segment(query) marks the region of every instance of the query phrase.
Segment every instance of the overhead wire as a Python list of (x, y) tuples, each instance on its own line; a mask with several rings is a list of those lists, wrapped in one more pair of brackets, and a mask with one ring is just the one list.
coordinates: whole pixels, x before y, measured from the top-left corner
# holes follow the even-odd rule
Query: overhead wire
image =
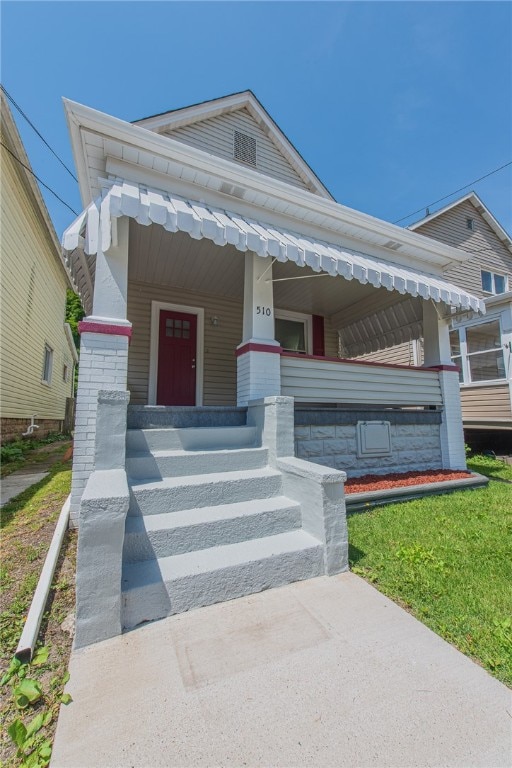
[(74, 174), (66, 164), (53, 149), (34, 124), (5, 88), (3, 84), (0, 84), (0, 87), (6, 97), (23, 117), (28, 123), (43, 142), (60, 163), (72, 177), (75, 181), (79, 182)]
[(438, 203), (443, 201), (464, 190), (511, 165), (512, 165), (512, 161), (510, 161), (464, 186), (445, 196), (407, 215), (393, 222), (393, 224), (397, 224), (424, 210), (427, 210)]
[(65, 206), (76, 216), (79, 214), (69, 205), (50, 187), (37, 176), (32, 169), (20, 160), (20, 158), (13, 152), (0, 140), (0, 145), (24, 168), (35, 177), (36, 180), (46, 189), (58, 200)]

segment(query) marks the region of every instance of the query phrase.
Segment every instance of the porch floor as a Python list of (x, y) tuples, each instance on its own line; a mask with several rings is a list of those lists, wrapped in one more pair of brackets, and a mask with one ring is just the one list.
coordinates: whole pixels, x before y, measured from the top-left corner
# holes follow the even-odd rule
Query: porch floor
[(505, 766), (510, 764), (510, 693), (507, 688), (357, 576), (347, 573), (334, 577), (322, 577), (189, 612), (154, 623), (72, 654), (68, 689), (74, 701), (61, 709), (52, 761), (53, 768), (74, 768), (85, 763), (100, 768), (119, 766), (271, 766), (419, 766)]

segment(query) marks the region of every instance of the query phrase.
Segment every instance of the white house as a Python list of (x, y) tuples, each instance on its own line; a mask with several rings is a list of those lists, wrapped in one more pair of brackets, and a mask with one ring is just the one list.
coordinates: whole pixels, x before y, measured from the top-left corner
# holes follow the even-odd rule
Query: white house
[[(457, 368), (450, 358), (449, 323), (455, 312), (483, 313), (483, 301), (445, 280), (442, 271), (469, 258), (465, 252), (339, 205), (249, 91), (148, 118), (131, 124), (70, 101), (65, 102), (84, 210), (63, 236), (63, 245), (88, 315), (83, 322), (75, 440), (72, 504), (73, 521), (80, 521), (77, 644), (84, 645), (146, 620), (322, 573), (334, 573), (347, 568), (347, 544), (343, 489), (344, 475), (422, 468), (465, 468)], [(344, 361), (339, 331), (362, 353), (412, 339), (420, 323), (425, 341), (425, 364), (419, 368)]]

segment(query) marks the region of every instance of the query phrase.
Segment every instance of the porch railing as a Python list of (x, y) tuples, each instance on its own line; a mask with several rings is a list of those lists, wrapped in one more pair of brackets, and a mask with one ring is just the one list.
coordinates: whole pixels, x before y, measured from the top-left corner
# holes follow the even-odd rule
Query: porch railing
[(284, 352), (281, 356), (281, 394), (294, 397), (296, 402), (334, 403), (404, 406), (443, 406), (438, 371), (432, 369), (381, 364), (369, 362), (326, 358)]

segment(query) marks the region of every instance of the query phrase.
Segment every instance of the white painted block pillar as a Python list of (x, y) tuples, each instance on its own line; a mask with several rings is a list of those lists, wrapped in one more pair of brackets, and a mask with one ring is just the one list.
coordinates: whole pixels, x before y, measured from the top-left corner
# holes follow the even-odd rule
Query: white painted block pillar
[(246, 253), (245, 260), (243, 333), (242, 342), (237, 349), (237, 404), (244, 407), (249, 401), (271, 396), (281, 395), (280, 365), (280, 347), (274, 336), (274, 314), (271, 257), (262, 258), (253, 253)]
[(449, 327), (450, 321), (441, 317), (441, 305), (435, 305), (433, 301), (424, 301), (423, 306), (424, 357), (424, 366), (437, 369), (443, 402), (442, 422), (440, 428), (441, 453), (444, 469), (466, 469), (466, 464), (458, 368), (452, 364), (450, 352)]
[(85, 486), (95, 464), (94, 460), (98, 394), (99, 390), (127, 390), (128, 347), (131, 334), (131, 323), (126, 319), (128, 275), (128, 243), (129, 219), (124, 217), (113, 221), (112, 245), (105, 254), (99, 249), (97, 254), (93, 303), (93, 314), (85, 318), (80, 324), (81, 341), (74, 441), (72, 486), (71, 493), (71, 524), (77, 526), (80, 502)]

